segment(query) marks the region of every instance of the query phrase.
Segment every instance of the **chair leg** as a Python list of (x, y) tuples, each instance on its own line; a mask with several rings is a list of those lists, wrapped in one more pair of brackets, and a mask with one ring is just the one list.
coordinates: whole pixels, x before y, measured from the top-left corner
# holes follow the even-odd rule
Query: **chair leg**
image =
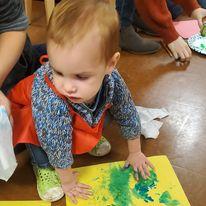
[(46, 15), (47, 25), (49, 21), (49, 19), (55, 6), (55, 0), (44, 0), (45, 4)]
[(28, 18), (29, 24), (31, 24), (32, 16), (32, 0), (24, 0), (25, 12)]

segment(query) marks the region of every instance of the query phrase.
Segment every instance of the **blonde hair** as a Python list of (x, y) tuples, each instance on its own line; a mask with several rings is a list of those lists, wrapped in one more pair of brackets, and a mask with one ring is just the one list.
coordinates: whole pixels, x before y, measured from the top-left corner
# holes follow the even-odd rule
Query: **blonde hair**
[(62, 0), (55, 8), (50, 19), (48, 27), (47, 36), (47, 40), (52, 40), (58, 45), (63, 46), (69, 42), (74, 44), (78, 41), (88, 32), (96, 25), (99, 27), (99, 34), (101, 38), (101, 48), (102, 56), (107, 63), (111, 57), (118, 51), (119, 37), (119, 21), (117, 13), (113, 5), (107, 0)]

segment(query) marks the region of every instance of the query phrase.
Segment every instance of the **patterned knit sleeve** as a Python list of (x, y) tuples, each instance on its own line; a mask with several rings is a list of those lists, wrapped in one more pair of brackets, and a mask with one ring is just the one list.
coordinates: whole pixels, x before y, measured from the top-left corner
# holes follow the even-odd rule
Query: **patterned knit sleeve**
[(73, 163), (72, 148), (72, 125), (71, 127), (72, 118), (69, 114), (68, 106), (63, 99), (57, 97), (53, 91), (45, 84), (41, 84), (41, 82), (38, 82), (38, 78), (35, 78), (34, 81), (32, 93), (32, 113), (33, 117), (38, 138), (42, 148), (46, 153), (48, 157), (50, 163), (53, 167), (60, 168), (66, 168), (70, 167)]
[(113, 118), (117, 123), (120, 127), (121, 131), (122, 134), (125, 139), (133, 139), (137, 137), (141, 132), (141, 128), (139, 116), (134, 103), (131, 97), (131, 95), (124, 81), (116, 69), (112, 74), (112, 76), (114, 79), (115, 84), (114, 89), (114, 95), (112, 104), (113, 104), (109, 111)]

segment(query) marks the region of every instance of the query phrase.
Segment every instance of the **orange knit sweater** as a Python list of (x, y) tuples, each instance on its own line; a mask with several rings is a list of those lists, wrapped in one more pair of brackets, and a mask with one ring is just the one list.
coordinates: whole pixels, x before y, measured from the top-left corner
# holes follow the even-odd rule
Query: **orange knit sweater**
[[(160, 35), (167, 44), (177, 39), (179, 35), (178, 34), (173, 26), (172, 17), (167, 7), (166, 0), (135, 0), (136, 7), (138, 11), (138, 12), (144, 21), (151, 29)], [(193, 10), (194, 10), (200, 7), (196, 0), (174, 0), (174, 2), (180, 4), (184, 9), (186, 13), (190, 16)]]

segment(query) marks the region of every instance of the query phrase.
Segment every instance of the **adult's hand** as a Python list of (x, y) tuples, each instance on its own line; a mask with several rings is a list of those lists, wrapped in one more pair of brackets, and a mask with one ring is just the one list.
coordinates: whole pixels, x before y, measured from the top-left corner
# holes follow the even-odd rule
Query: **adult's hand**
[(206, 18), (206, 9), (200, 8), (195, 9), (192, 13), (191, 16), (191, 17), (198, 20), (198, 23), (200, 27), (201, 28), (203, 24), (203, 20), (205, 16)]
[(185, 41), (184, 41), (182, 37), (179, 36), (176, 40), (168, 44), (168, 47), (177, 61), (179, 59), (181, 60), (179, 61), (186, 62), (190, 61), (190, 59), (192, 55), (192, 53), (189, 47)]

